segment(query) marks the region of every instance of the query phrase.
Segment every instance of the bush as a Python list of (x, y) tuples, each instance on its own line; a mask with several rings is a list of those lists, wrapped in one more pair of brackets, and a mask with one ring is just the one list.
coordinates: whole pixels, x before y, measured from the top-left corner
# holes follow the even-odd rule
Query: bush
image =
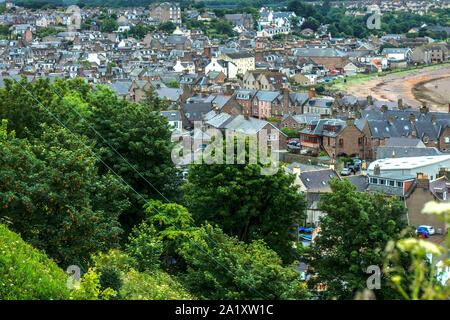
[[(99, 269), (100, 277), (99, 279), (101, 288), (103, 290), (107, 290), (105, 289), (109, 288), (117, 292), (119, 292), (123, 283), (120, 277), (120, 272), (117, 268), (108, 266), (105, 266)], [(118, 299), (121, 298), (119, 294), (114, 298)]]
[(140, 272), (147, 271), (153, 271), (159, 268), (160, 264), (160, 257), (163, 251), (163, 246), (162, 242), (156, 239), (156, 231), (153, 225), (149, 225), (144, 222), (138, 226), (134, 228), (132, 233), (129, 237), (129, 244), (126, 245), (126, 252), (137, 261), (137, 267)]
[(136, 260), (125, 253), (118, 250), (110, 250), (107, 254), (99, 253), (93, 257), (96, 266), (101, 270), (108, 267), (118, 271), (121, 284), (119, 295), (120, 299), (129, 300), (166, 300), (195, 299), (179, 282), (175, 280), (168, 274), (160, 270), (156, 270), (151, 273), (145, 272), (139, 272), (134, 268), (137, 264)]
[(66, 283), (68, 276), (63, 270), (58, 267), (54, 261), (50, 259), (43, 253), (33, 248), (22, 240), (19, 235), (7, 229), (6, 226), (0, 224), (0, 300), (27, 300), (36, 299), (40, 300), (57, 299), (68, 299), (70, 295), (70, 291)]
[(0, 224), (0, 300), (88, 300), (107, 299), (115, 294), (114, 290), (109, 289), (102, 291), (98, 280), (98, 276), (95, 271), (90, 269), (80, 280), (79, 286), (70, 291), (68, 283), (69, 276), (61, 269), (57, 265), (54, 261), (50, 259), (42, 252), (25, 243), (19, 235), (7, 229), (5, 225)]

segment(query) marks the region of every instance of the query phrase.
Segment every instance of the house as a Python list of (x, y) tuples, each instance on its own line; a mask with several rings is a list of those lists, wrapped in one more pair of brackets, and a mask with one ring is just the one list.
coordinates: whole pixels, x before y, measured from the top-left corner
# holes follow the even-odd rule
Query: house
[(161, 111), (160, 114), (161, 115), (167, 118), (168, 123), (171, 128), (171, 130), (176, 131), (180, 131), (183, 129), (181, 115), (179, 111), (175, 110), (171, 110), (167, 111)]
[(184, 128), (188, 129), (189, 128), (194, 128), (194, 121), (203, 121), (205, 115), (213, 109), (212, 103), (185, 103), (181, 105), (181, 115)]
[(332, 111), (332, 107), (334, 100), (333, 98), (329, 97), (311, 97), (305, 105), (304, 104), (303, 111), (305, 113), (315, 113), (321, 115), (331, 115)]
[(384, 174), (393, 174), (407, 176), (415, 178), (418, 173), (426, 175), (431, 179), (438, 177), (441, 168), (450, 168), (450, 155), (440, 155), (436, 156), (406, 157), (401, 158), (381, 159), (371, 162), (367, 170), (368, 175), (375, 175), (380, 172)]
[(301, 73), (298, 73), (291, 77), (295, 83), (300, 85), (307, 86), (311, 85), (315, 83), (313, 79), (313, 81), (311, 81), (311, 78)]
[(416, 138), (408, 138), (403, 137), (399, 138), (389, 138), (386, 142), (384, 146), (378, 146), (376, 154), (377, 159), (393, 158), (410, 157), (429, 156), (440, 155), (441, 153), (437, 148), (433, 147), (426, 147), (424, 143), (420, 139)]
[(297, 131), (305, 127), (310, 121), (315, 120), (319, 120), (320, 116), (314, 113), (307, 113), (305, 114), (284, 114), (282, 118), (281, 119), (279, 126), (281, 128), (291, 128), (292, 130)]
[(181, 10), (177, 3), (162, 2), (164, 3), (152, 3), (150, 11), (150, 17), (155, 21), (160, 23), (164, 23), (169, 21), (176, 24), (181, 24)]
[(293, 184), (299, 186), (299, 192), (305, 194), (305, 200), (307, 201), (306, 216), (306, 223), (310, 223), (314, 226), (319, 225), (320, 218), (326, 214), (318, 209), (318, 205), (321, 200), (321, 194), (332, 192), (329, 183), (332, 179), (340, 179), (337, 173), (331, 169), (312, 169), (302, 170), (301, 165), (295, 164), (292, 171), (296, 178)]
[(253, 28), (254, 21), (252, 15), (248, 13), (244, 13), (240, 14), (225, 14), (224, 16), (225, 20), (230, 22), (237, 26), (241, 26), (249, 30)]
[(449, 50), (447, 46), (443, 44), (436, 44), (434, 45), (426, 45), (417, 47), (413, 49), (411, 57), (412, 62), (422, 64), (426, 64), (439, 63), (448, 62), (450, 54)]
[[(286, 150), (286, 140), (287, 136), (275, 126), (269, 122), (251, 117), (247, 117), (242, 115), (234, 116), (224, 113), (217, 113), (213, 111), (206, 116), (208, 118), (205, 122), (206, 129), (212, 127), (228, 132), (234, 132), (246, 135), (256, 135), (258, 144), (263, 143), (259, 140), (265, 136), (268, 147), (275, 151)], [(273, 148), (275, 143), (277, 149)]]
[(155, 90), (155, 92), (159, 98), (164, 100), (169, 101), (170, 105), (174, 106), (178, 104), (180, 101), (183, 94), (183, 89), (179, 88), (174, 88), (162, 87), (164, 88), (159, 88)]
[(428, 176), (423, 174), (418, 174), (416, 180), (416, 185), (415, 187), (406, 199), (405, 204), (408, 211), (408, 223), (414, 226), (427, 225), (433, 226), (438, 234), (446, 234), (448, 226), (446, 223), (429, 214), (424, 214), (421, 212), (425, 203), (430, 202), (428, 201), (442, 202), (446, 203), (450, 201), (448, 195), (450, 191), (450, 181), (448, 171), (448, 169), (444, 168), (439, 172), (437, 179), (430, 180)]
[(237, 65), (231, 61), (222, 60), (222, 59), (219, 60), (215, 58), (212, 58), (210, 63), (205, 67), (205, 73), (207, 74), (212, 71), (224, 73), (228, 79), (235, 79), (238, 71)]
[(252, 115), (261, 119), (266, 119), (272, 116), (272, 106), (276, 101), (277, 96), (278, 98), (279, 92), (277, 91), (271, 91), (261, 90), (256, 93), (253, 99), (253, 105), (252, 107), (253, 111)]
[(254, 55), (248, 52), (236, 52), (232, 53), (224, 53), (218, 58), (220, 59), (234, 63), (237, 67), (237, 74), (239, 74), (243, 75), (248, 71), (255, 70), (255, 59)]
[(397, 62), (406, 61), (408, 64), (411, 60), (412, 54), (412, 50), (409, 48), (384, 48), (382, 51), (382, 55), (386, 57), (390, 63)]
[(242, 82), (244, 89), (257, 90), (279, 90), (282, 88), (290, 88), (290, 84), (288, 78), (284, 73), (273, 71), (269, 71), (247, 71), (244, 75)]

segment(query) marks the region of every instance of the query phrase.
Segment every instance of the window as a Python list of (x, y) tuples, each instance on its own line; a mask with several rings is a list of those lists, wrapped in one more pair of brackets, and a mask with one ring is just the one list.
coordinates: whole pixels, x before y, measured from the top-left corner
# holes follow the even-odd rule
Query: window
[(395, 186), (395, 181), (391, 180), (388, 181), (389, 185), (390, 186)]
[(379, 182), (381, 185), (385, 185), (386, 183), (386, 181), (382, 179), (380, 179)]
[(450, 137), (445, 137), (445, 143), (450, 143)]
[(378, 183), (378, 179), (376, 178), (371, 178), (371, 182), (374, 184), (377, 184)]
[(398, 181), (397, 183), (397, 187), (403, 187), (403, 182)]

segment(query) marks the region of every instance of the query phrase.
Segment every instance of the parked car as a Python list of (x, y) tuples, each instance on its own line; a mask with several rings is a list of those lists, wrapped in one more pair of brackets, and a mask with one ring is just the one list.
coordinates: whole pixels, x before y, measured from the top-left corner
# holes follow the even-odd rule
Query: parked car
[(426, 237), (424, 238), (428, 238), (430, 235), (427, 228), (419, 227), (416, 230), (416, 234), (422, 234)]
[(353, 159), (353, 161), (354, 165), (359, 167), (360, 169), (362, 162), (360, 159), (356, 158), (357, 159)]
[(343, 168), (341, 172), (341, 176), (347, 176), (351, 174), (351, 172), (349, 168)]
[(348, 168), (349, 169), (351, 173), (356, 174), (357, 171), (359, 171), (359, 168), (357, 166), (353, 165), (349, 165)]
[(294, 144), (294, 145), (300, 142), (300, 139), (298, 138), (292, 138), (288, 140), (287, 143), (288, 144)]
[(421, 228), (425, 228), (428, 232), (430, 236), (431, 235), (435, 234), (435, 230), (433, 226), (426, 225), (422, 225), (417, 228), (417, 229)]

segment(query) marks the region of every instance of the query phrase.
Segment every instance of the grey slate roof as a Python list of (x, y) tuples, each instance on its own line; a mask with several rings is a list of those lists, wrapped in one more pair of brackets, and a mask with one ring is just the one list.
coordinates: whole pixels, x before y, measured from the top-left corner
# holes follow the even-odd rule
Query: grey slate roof
[(387, 140), (384, 146), (387, 147), (418, 147), (422, 146), (425, 147), (420, 139), (414, 138), (408, 138), (402, 137), (400, 138), (394, 137)]
[[(210, 111), (211, 111), (212, 107), (211, 103), (189, 103), (185, 104), (182, 104), (182, 109), (189, 121), (200, 121), (203, 119), (203, 115), (204, 115)], [(189, 117), (187, 117), (187, 114), (189, 114)]]
[(174, 110), (170, 110), (168, 111), (162, 111), (161, 110), (160, 115), (165, 116), (168, 120), (169, 121), (181, 121), (181, 116), (179, 111)]
[(330, 187), (328, 183), (332, 178), (339, 178), (338, 174), (334, 170), (330, 169), (326, 169), (322, 170), (312, 171), (300, 172), (300, 178), (302, 182), (308, 190), (312, 190), (329, 189)]
[(369, 183), (368, 182), (368, 177), (364, 175), (353, 175), (355, 176), (350, 176), (343, 178), (348, 180), (356, 187), (356, 191), (363, 192), (365, 192), (367, 189)]
[(179, 88), (169, 88), (166, 87), (158, 89), (155, 90), (159, 97), (162, 98), (166, 98), (172, 102), (176, 102), (183, 93), (183, 89)]
[(429, 148), (407, 147), (393, 147), (379, 146), (376, 151), (376, 159), (393, 158), (393, 154), (395, 154), (395, 158), (409, 157), (428, 156), (434, 156), (442, 154), (438, 149), (434, 148)]

